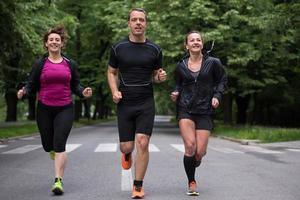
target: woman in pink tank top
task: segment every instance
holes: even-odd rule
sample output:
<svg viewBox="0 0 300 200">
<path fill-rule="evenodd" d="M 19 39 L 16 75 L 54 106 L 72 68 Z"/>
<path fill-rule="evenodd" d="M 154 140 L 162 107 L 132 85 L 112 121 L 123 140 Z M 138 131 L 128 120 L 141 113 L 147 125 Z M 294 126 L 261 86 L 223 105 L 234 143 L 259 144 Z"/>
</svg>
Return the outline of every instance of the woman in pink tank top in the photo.
<svg viewBox="0 0 300 200">
<path fill-rule="evenodd" d="M 44 46 L 48 52 L 36 61 L 33 66 L 29 77 L 25 87 L 18 91 L 17 95 L 20 100 L 25 95 L 30 95 L 38 92 L 37 123 L 41 137 L 41 139 L 44 150 L 50 154 L 50 158 L 54 160 L 55 176 L 55 180 L 51 190 L 56 195 L 60 195 L 64 193 L 62 181 L 66 165 L 67 155 L 65 150 L 67 139 L 71 130 L 73 122 L 73 112 L 72 93 L 73 93 L 82 98 L 87 98 L 92 96 L 92 89 L 89 87 L 84 88 L 80 83 L 79 76 L 77 70 L 77 65 L 73 60 L 69 59 L 62 54 L 62 49 L 66 43 L 67 34 L 63 27 L 54 27 L 44 34 L 43 40 Z"/>
</svg>

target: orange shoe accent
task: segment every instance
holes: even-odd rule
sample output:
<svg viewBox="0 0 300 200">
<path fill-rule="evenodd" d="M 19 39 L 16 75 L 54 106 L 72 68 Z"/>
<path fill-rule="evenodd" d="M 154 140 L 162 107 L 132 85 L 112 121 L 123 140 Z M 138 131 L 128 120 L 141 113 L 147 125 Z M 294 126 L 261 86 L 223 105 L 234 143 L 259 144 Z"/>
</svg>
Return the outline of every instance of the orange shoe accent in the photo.
<svg viewBox="0 0 300 200">
<path fill-rule="evenodd" d="M 123 152 L 122 155 L 121 161 L 123 169 L 127 170 L 131 168 L 132 162 L 132 156 L 130 153 L 128 160 L 125 159 L 126 156 Z"/>
<path fill-rule="evenodd" d="M 143 187 L 139 187 L 133 186 L 132 195 L 132 199 L 140 199 L 144 198 L 145 195 Z"/>
<path fill-rule="evenodd" d="M 188 190 L 187 195 L 192 196 L 199 196 L 199 192 L 197 190 L 197 185 L 196 181 L 193 181 L 189 183 L 189 187 Z"/>
</svg>

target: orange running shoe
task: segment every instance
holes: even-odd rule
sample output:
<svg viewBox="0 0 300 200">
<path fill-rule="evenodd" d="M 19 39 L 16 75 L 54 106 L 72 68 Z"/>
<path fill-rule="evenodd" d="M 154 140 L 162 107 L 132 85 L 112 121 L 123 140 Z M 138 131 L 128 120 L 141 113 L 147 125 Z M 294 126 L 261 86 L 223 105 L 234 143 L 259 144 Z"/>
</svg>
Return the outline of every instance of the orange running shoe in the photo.
<svg viewBox="0 0 300 200">
<path fill-rule="evenodd" d="M 131 154 L 126 156 L 126 154 L 122 153 L 122 156 L 121 161 L 123 169 L 127 170 L 131 168 L 132 162 L 132 156 Z"/>
<path fill-rule="evenodd" d="M 133 186 L 132 195 L 132 199 L 141 199 L 145 196 L 143 187 L 139 187 Z"/>
<path fill-rule="evenodd" d="M 189 183 L 189 186 L 187 194 L 189 196 L 199 196 L 199 192 L 197 190 L 197 185 L 196 181 L 193 181 Z"/>
</svg>

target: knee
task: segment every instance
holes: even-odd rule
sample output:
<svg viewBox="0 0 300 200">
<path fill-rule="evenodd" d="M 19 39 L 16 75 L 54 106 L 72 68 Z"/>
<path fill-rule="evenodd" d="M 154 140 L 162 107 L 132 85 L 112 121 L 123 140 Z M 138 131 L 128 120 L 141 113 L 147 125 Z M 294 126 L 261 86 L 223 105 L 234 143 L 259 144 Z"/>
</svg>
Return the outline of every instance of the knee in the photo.
<svg viewBox="0 0 300 200">
<path fill-rule="evenodd" d="M 185 154 L 189 156 L 193 156 L 195 154 L 196 146 L 195 142 L 186 142 L 185 145 Z"/>
<path fill-rule="evenodd" d="M 134 144 L 131 142 L 123 142 L 121 143 L 120 144 L 120 151 L 123 153 L 128 154 L 126 153 L 130 153 L 132 152 L 134 148 Z"/>
<path fill-rule="evenodd" d="M 207 153 L 206 150 L 202 150 L 198 152 L 197 151 L 196 159 L 199 160 L 203 158 L 206 154 Z"/>
<path fill-rule="evenodd" d="M 139 150 L 146 151 L 148 150 L 149 142 L 149 137 L 145 135 L 139 135 L 136 139 L 136 146 Z"/>
</svg>

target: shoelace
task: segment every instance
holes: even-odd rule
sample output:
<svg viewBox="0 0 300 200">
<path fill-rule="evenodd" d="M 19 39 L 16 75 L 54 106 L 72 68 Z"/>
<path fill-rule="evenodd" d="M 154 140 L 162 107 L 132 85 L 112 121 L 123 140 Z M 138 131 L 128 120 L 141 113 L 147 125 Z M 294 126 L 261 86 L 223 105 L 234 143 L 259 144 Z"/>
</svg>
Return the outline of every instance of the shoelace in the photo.
<svg viewBox="0 0 300 200">
<path fill-rule="evenodd" d="M 141 192 L 142 187 L 135 187 L 135 191 L 140 192 Z"/>
</svg>

